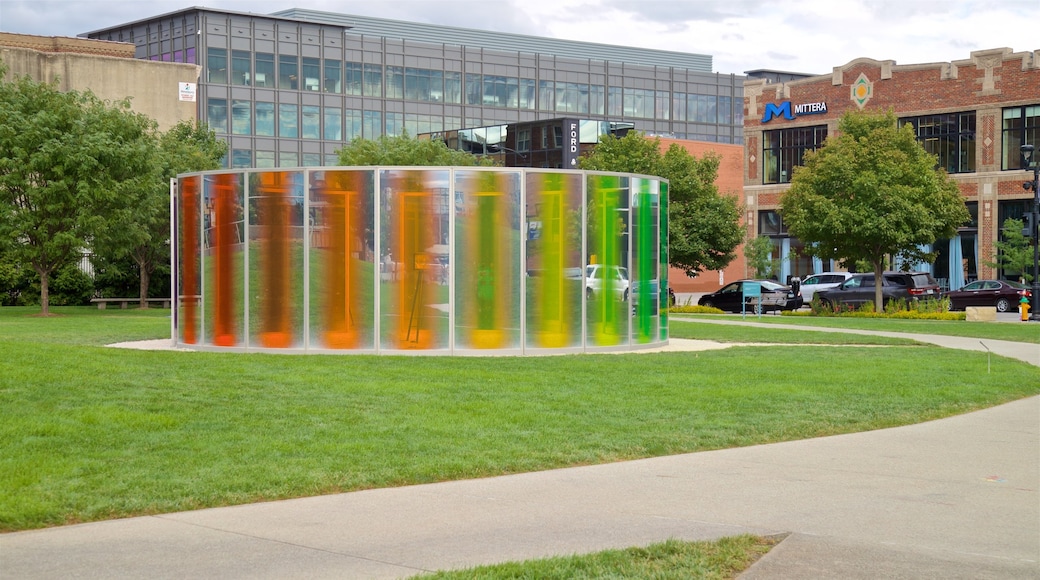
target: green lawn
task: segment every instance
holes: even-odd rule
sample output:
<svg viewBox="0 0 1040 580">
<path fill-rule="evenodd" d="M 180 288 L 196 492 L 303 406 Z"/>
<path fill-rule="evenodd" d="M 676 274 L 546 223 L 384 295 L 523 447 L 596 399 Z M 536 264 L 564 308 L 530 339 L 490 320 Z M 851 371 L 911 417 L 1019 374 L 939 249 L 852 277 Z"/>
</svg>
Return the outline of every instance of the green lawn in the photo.
<svg viewBox="0 0 1040 580">
<path fill-rule="evenodd" d="M 841 328 L 876 331 L 947 335 L 1002 340 L 1031 343 L 1040 343 L 1040 322 L 978 322 L 922 320 L 887 319 L 839 317 L 785 316 L 765 315 L 760 317 L 747 316 L 746 322 L 814 327 Z M 672 314 L 669 319 L 671 325 L 675 320 L 721 319 L 738 321 L 743 319 L 737 315 L 688 314 Z"/>
<path fill-rule="evenodd" d="M 353 490 L 503 474 L 796 439 L 914 423 L 998 404 L 1040 392 L 1040 368 L 996 357 L 988 374 L 985 353 L 947 351 L 937 347 L 865 348 L 826 345 L 737 347 L 719 351 L 559 356 L 536 358 L 496 357 L 298 356 L 121 350 L 94 345 L 169 336 L 169 311 L 54 309 L 63 316 L 39 318 L 26 309 L 0 308 L 0 530 L 9 531 L 77 522 Z"/>
<path fill-rule="evenodd" d="M 750 326 L 723 325 L 706 322 L 698 322 L 694 320 L 673 319 L 669 321 L 670 338 L 705 340 L 727 343 L 763 343 L 819 345 L 883 345 L 894 346 L 923 345 L 911 339 L 857 334 L 823 332 L 810 332 L 778 328 L 762 328 Z"/>
<path fill-rule="evenodd" d="M 644 547 L 604 551 L 593 554 L 559 557 L 521 562 L 512 562 L 469 569 L 414 576 L 414 580 L 513 580 L 522 579 L 557 580 L 570 580 L 576 578 L 607 578 L 633 580 L 643 579 L 666 580 L 723 580 L 735 578 L 769 550 L 780 539 L 742 535 L 709 542 L 685 542 L 673 540 Z"/>
</svg>

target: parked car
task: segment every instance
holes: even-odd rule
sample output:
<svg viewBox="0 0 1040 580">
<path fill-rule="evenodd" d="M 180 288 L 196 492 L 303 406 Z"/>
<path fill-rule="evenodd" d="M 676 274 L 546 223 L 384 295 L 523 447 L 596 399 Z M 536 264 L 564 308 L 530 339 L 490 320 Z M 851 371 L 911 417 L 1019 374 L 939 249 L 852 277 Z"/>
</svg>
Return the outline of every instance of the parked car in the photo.
<svg viewBox="0 0 1040 580">
<path fill-rule="evenodd" d="M 824 272 L 816 274 L 810 275 L 801 280 L 800 287 L 800 293 L 805 303 L 811 302 L 816 292 L 837 287 L 855 274 L 848 272 Z"/>
<path fill-rule="evenodd" d="M 628 299 L 629 281 L 627 268 L 620 266 L 606 267 L 600 264 L 586 265 L 585 277 L 586 291 L 586 298 L 591 299 L 609 287 L 616 299 L 623 301 Z"/>
<path fill-rule="evenodd" d="M 941 297 L 941 289 L 929 272 L 883 272 L 882 277 L 882 308 L 893 300 L 914 300 Z M 875 274 L 856 274 L 836 287 L 816 292 L 818 297 L 832 308 L 844 305 L 856 307 L 875 300 Z"/>
<path fill-rule="evenodd" d="M 725 311 L 741 313 L 742 311 L 751 312 L 755 311 L 755 302 L 753 298 L 744 298 L 745 285 L 751 283 L 759 284 L 761 288 L 761 302 L 763 312 L 778 310 L 796 310 L 803 305 L 802 297 L 789 286 L 785 286 L 769 280 L 741 280 L 725 285 L 716 292 L 701 296 L 698 301 L 698 305 L 718 308 Z"/>
<path fill-rule="evenodd" d="M 979 280 L 970 283 L 957 290 L 950 291 L 945 294 L 950 299 L 950 310 L 964 310 L 969 306 L 994 306 L 998 312 L 1006 312 L 1015 310 L 1023 295 L 1030 298 L 1032 294 L 1027 285 L 1021 283 L 995 280 Z"/>
</svg>

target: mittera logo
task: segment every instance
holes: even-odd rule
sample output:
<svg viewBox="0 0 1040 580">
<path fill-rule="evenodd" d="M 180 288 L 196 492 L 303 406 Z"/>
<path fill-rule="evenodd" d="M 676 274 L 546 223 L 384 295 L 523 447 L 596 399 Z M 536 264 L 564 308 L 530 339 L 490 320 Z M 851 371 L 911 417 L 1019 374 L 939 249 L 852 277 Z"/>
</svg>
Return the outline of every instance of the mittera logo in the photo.
<svg viewBox="0 0 1040 580">
<path fill-rule="evenodd" d="M 766 103 L 765 113 L 761 121 L 762 123 L 766 123 L 774 118 L 782 116 L 788 120 L 794 120 L 795 116 L 815 114 L 822 114 L 827 112 L 827 106 L 825 102 L 807 103 L 792 106 L 791 101 L 785 101 L 778 104 Z"/>
</svg>

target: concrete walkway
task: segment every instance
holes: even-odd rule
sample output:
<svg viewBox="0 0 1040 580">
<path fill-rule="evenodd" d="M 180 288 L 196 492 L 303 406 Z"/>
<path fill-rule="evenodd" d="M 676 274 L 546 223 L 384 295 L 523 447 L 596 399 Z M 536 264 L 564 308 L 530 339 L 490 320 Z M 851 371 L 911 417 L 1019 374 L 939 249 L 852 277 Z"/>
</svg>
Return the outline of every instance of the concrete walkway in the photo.
<svg viewBox="0 0 1040 580">
<path fill-rule="evenodd" d="M 399 578 L 431 570 L 648 544 L 669 538 L 706 539 L 742 533 L 790 535 L 742 577 L 750 579 L 875 578 L 1037 579 L 1040 569 L 1040 396 L 933 422 L 873 432 L 484 479 L 395 488 L 127 519 L 0 535 L 0 578 Z M 1017 357 L 1018 347 L 985 340 L 993 353 Z M 926 342 L 973 349 L 966 340 L 932 336 Z M 1031 345 L 1021 355 L 1040 365 Z"/>
</svg>

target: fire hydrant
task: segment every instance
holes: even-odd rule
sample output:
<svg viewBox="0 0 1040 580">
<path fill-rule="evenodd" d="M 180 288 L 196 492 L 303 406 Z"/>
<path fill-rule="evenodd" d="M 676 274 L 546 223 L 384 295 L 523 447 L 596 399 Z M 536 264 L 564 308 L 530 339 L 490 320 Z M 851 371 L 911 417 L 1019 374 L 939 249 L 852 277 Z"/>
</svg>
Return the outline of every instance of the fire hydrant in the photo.
<svg viewBox="0 0 1040 580">
<path fill-rule="evenodd" d="M 1020 300 L 1020 304 L 1019 308 L 1020 310 L 1021 321 L 1028 321 L 1029 319 L 1030 302 L 1028 297 L 1022 296 Z"/>
</svg>

